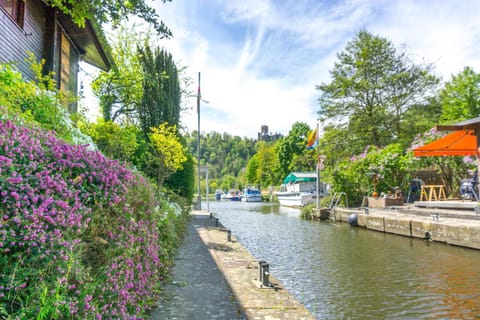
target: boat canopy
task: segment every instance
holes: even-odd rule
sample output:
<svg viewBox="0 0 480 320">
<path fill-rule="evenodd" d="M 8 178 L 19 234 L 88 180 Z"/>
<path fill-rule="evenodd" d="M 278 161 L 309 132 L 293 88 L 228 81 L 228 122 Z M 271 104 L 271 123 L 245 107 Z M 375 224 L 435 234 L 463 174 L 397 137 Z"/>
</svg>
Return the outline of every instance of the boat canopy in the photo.
<svg viewBox="0 0 480 320">
<path fill-rule="evenodd" d="M 316 181 L 318 175 L 314 172 L 293 172 L 288 175 L 288 176 L 284 178 L 283 182 L 284 184 L 304 182 L 312 182 Z"/>
</svg>

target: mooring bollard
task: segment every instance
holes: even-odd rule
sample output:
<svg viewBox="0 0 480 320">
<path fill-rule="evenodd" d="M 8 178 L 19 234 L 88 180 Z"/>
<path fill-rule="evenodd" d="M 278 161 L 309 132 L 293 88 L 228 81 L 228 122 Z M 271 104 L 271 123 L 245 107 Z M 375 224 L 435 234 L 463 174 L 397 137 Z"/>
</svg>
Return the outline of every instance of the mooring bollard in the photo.
<svg viewBox="0 0 480 320">
<path fill-rule="evenodd" d="M 269 277 L 269 264 L 265 261 L 261 260 L 260 262 L 259 260 L 259 279 L 258 279 L 261 285 L 265 287 L 269 287 L 270 286 Z"/>
<path fill-rule="evenodd" d="M 218 227 L 219 225 L 219 221 L 218 217 L 215 217 L 215 226 Z"/>
<path fill-rule="evenodd" d="M 227 238 L 228 242 L 231 242 L 231 230 L 227 230 Z"/>
<path fill-rule="evenodd" d="M 269 265 L 268 263 L 264 263 L 263 265 L 263 269 L 262 284 L 263 286 L 268 287 L 270 286 L 269 277 Z"/>
<path fill-rule="evenodd" d="M 263 264 L 266 263 L 265 261 L 261 260 L 259 262 L 258 260 L 259 266 L 259 275 L 258 280 L 261 284 L 263 281 Z"/>
</svg>

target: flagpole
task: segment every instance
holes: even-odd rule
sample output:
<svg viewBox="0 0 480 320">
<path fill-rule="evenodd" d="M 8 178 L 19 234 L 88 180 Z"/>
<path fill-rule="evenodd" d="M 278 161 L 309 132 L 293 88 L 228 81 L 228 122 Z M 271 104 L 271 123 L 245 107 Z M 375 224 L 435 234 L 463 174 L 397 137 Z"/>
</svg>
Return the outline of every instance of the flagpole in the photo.
<svg viewBox="0 0 480 320">
<path fill-rule="evenodd" d="M 197 102 L 197 115 L 198 119 L 197 138 L 197 168 L 198 182 L 197 180 L 198 185 L 196 207 L 197 210 L 201 210 L 201 199 L 200 178 L 200 173 L 201 175 L 200 168 L 200 101 L 201 97 L 200 82 L 201 73 L 199 71 L 198 74 L 198 81 Z"/>
<path fill-rule="evenodd" d="M 316 209 L 319 210 L 320 206 L 320 181 L 320 165 L 319 160 L 320 162 L 319 145 L 318 141 L 319 137 L 319 123 L 317 119 L 316 129 L 317 149 L 317 157 L 316 161 L 317 165 L 316 167 L 317 171 L 317 177 L 316 182 L 317 180 L 316 187 L 316 194 L 317 192 L 316 199 Z"/>
</svg>

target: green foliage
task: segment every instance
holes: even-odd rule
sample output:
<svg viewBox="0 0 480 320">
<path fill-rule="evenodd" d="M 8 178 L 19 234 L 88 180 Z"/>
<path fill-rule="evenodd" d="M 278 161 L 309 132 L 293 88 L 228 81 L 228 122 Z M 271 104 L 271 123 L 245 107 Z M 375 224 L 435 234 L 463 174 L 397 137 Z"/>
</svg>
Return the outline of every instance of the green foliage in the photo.
<svg viewBox="0 0 480 320">
<path fill-rule="evenodd" d="M 135 158 L 137 149 L 139 148 L 139 144 L 137 141 L 138 136 L 141 136 L 141 132 L 136 126 L 127 124 L 122 126 L 112 122 L 100 119 L 95 123 L 82 122 L 79 124 L 82 131 L 87 133 L 93 140 L 99 149 L 107 156 L 111 158 L 127 161 L 137 164 L 138 162 Z"/>
<path fill-rule="evenodd" d="M 150 146 L 150 153 L 147 157 L 147 163 L 146 172 L 151 178 L 156 178 L 159 186 L 163 184 L 164 179 L 176 171 L 182 168 L 183 164 L 187 159 L 184 148 L 177 136 L 176 130 L 176 126 L 169 126 L 165 123 L 155 128 L 151 128 L 151 133 L 149 136 Z"/>
<path fill-rule="evenodd" d="M 85 26 L 85 20 L 87 19 L 104 23 L 109 23 L 115 27 L 122 21 L 128 20 L 132 14 L 137 16 L 153 26 L 161 37 L 169 37 L 172 35 L 170 30 L 166 26 L 158 17 L 154 9 L 148 6 L 144 0 L 130 0 L 126 1 L 106 0 L 78 0 L 73 2 L 68 0 L 45 0 L 50 6 L 59 8 L 62 12 L 72 17 L 73 21 L 80 26 Z M 162 0 L 163 3 L 171 0 Z"/>
<path fill-rule="evenodd" d="M 100 317 L 115 318 L 130 318 L 145 317 L 156 300 L 156 293 L 184 230 L 187 217 L 184 204 L 180 206 L 170 204 L 157 192 L 156 187 L 118 162 L 105 159 L 99 152 L 90 151 L 84 146 L 72 146 L 54 138 L 54 132 L 44 132 L 16 126 L 10 121 L 2 121 L 11 118 L 17 123 L 60 127 L 65 121 L 63 112 L 57 119 L 60 109 L 50 109 L 50 103 L 58 107 L 58 102 L 52 94 L 40 89 L 30 82 L 22 83 L 21 77 L 8 66 L 2 66 L 0 73 L 0 100 L 3 105 L 0 118 L 2 127 L 0 173 L 4 174 L 0 180 L 1 188 L 5 193 L 0 221 L 3 242 L 0 248 L 0 318 L 15 319 L 65 319 L 76 318 L 91 319 Z M 121 128 L 115 124 L 103 122 L 89 127 L 106 150 L 119 157 L 130 157 L 134 148 L 137 152 L 143 145 L 138 143 L 139 130 L 133 127 Z M 75 137 L 77 129 L 65 124 L 65 136 Z M 25 101 L 29 103 L 29 112 L 16 108 Z M 33 92 L 44 96 L 36 101 Z M 113 143 L 126 144 L 114 147 Z"/>
<path fill-rule="evenodd" d="M 255 154 L 255 141 L 252 139 L 233 136 L 227 133 L 222 134 L 215 132 L 200 135 L 200 144 L 201 160 L 200 165 L 205 166 L 208 162 L 209 174 L 209 190 L 213 191 L 217 188 L 224 190 L 228 190 L 232 188 L 236 188 L 240 189 L 244 184 L 244 174 L 243 170 L 247 167 L 247 163 L 253 154 Z M 197 154 L 197 131 L 190 133 L 186 133 L 185 138 L 188 152 L 195 155 Z"/>
<path fill-rule="evenodd" d="M 298 158 L 308 153 L 306 147 L 308 134 L 312 129 L 305 123 L 301 122 L 297 122 L 293 124 L 287 136 L 279 140 L 276 145 L 276 152 L 278 160 L 278 174 L 281 179 L 289 174 L 290 172 L 303 169 L 303 166 L 301 162 Z"/>
<path fill-rule="evenodd" d="M 276 184 L 277 178 L 273 169 L 276 165 L 277 162 L 274 145 L 270 145 L 263 141 L 260 141 L 256 143 L 257 153 L 252 157 L 247 166 L 247 170 L 246 181 L 249 184 L 258 185 L 264 188 Z"/>
<path fill-rule="evenodd" d="M 338 54 L 338 61 L 331 72 L 332 82 L 322 84 L 316 87 L 321 92 L 320 101 L 320 115 L 322 120 L 328 123 L 337 122 L 336 128 L 347 131 L 355 143 L 350 146 L 354 148 L 352 155 L 358 153 L 368 145 L 385 146 L 391 143 L 401 142 L 405 144 L 406 135 L 410 136 L 405 126 L 405 117 L 410 108 L 430 103 L 428 97 L 432 95 L 438 80 L 430 73 L 431 66 L 422 66 L 413 64 L 404 52 L 394 47 L 392 43 L 386 39 L 378 36 L 374 36 L 366 31 L 361 31 L 347 45 L 344 51 Z M 432 118 L 427 107 L 422 115 L 426 118 Z"/>
<path fill-rule="evenodd" d="M 145 43 L 144 48 L 139 48 L 138 52 L 141 65 L 143 72 L 143 94 L 141 102 L 138 108 L 138 117 L 141 128 L 145 135 L 149 135 L 150 129 L 166 122 L 170 125 L 178 126 L 180 118 L 180 97 L 181 93 L 180 89 L 177 69 L 172 56 L 163 49 L 156 48 L 153 52 L 149 45 Z"/>
<path fill-rule="evenodd" d="M 189 203 L 192 198 L 193 200 L 195 181 L 195 162 L 191 154 L 186 154 L 187 160 L 183 163 L 183 167 L 175 172 L 166 179 L 164 186 L 179 196 L 185 198 Z M 214 189 L 217 187 L 215 185 Z"/>
<path fill-rule="evenodd" d="M 452 77 L 451 79 L 440 92 L 440 99 L 442 107 L 442 122 L 457 122 L 477 117 L 480 115 L 480 74 L 475 73 L 473 69 L 469 67 L 465 67 L 462 72 Z"/>
<path fill-rule="evenodd" d="M 107 72 L 101 72 L 92 84 L 92 88 L 94 92 L 99 99 L 102 110 L 104 121 L 118 122 L 123 118 L 135 120 L 137 116 L 137 111 L 140 105 L 143 94 L 143 71 L 141 67 L 137 50 L 138 45 L 148 39 L 149 34 L 144 35 L 137 31 L 136 26 L 130 27 L 121 26 L 112 39 L 112 57 L 116 66 Z"/>
<path fill-rule="evenodd" d="M 44 129 L 51 130 L 55 130 L 58 137 L 66 141 L 78 144 L 88 144 L 92 142 L 90 138 L 82 134 L 75 126 L 67 110 L 60 102 L 66 98 L 60 91 L 55 88 L 55 83 L 50 75 L 44 76 L 40 73 L 44 62 L 36 63 L 31 56 L 29 60 L 36 77 L 33 81 L 25 81 L 17 70 L 13 67 L 7 64 L 0 64 L 0 105 L 2 109 L 0 115 L 0 119 L 15 119 L 20 116 L 21 122 L 27 123 L 31 126 L 39 126 Z"/>
<path fill-rule="evenodd" d="M 364 196 L 369 196 L 374 191 L 388 193 L 389 191 L 393 193 L 397 187 L 404 191 L 404 193 L 408 191 L 409 184 L 413 173 L 413 158 L 411 153 L 405 153 L 402 147 L 398 144 L 393 144 L 381 149 L 376 147 L 367 147 L 364 152 L 340 163 L 332 175 L 334 190 L 337 192 L 346 192 L 350 203 L 360 205 Z"/>
</svg>

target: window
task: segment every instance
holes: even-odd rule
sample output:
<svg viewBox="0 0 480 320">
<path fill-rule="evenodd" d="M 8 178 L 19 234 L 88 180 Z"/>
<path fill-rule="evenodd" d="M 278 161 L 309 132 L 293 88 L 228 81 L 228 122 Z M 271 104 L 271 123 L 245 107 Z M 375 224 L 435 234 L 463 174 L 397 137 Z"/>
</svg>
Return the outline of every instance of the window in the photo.
<svg viewBox="0 0 480 320">
<path fill-rule="evenodd" d="M 23 27 L 24 19 L 24 14 L 25 2 L 22 0 L 0 0 L 0 7 L 2 7 L 12 18 L 19 26 Z"/>
</svg>

